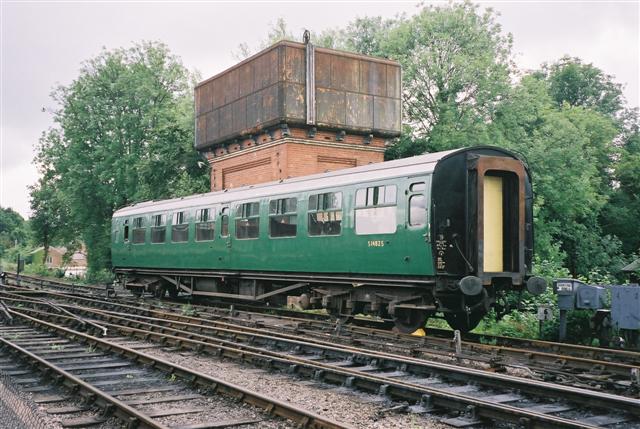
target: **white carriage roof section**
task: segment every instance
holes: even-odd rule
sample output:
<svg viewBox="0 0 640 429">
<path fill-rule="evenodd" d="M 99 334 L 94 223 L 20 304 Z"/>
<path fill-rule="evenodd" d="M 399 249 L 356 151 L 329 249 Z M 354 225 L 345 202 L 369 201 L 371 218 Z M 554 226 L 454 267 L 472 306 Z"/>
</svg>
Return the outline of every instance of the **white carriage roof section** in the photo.
<svg viewBox="0 0 640 429">
<path fill-rule="evenodd" d="M 432 173 L 438 161 L 444 157 L 459 150 L 450 150 L 411 157 L 398 160 L 389 161 L 324 173 L 298 177 L 256 185 L 247 186 L 221 191 L 165 200 L 143 202 L 122 208 L 116 211 L 112 217 L 122 217 L 135 215 L 211 206 L 237 201 L 245 201 L 256 200 L 266 196 L 272 196 L 296 193 L 313 190 L 317 190 L 397 177 L 407 177 L 419 174 L 428 174 Z"/>
</svg>

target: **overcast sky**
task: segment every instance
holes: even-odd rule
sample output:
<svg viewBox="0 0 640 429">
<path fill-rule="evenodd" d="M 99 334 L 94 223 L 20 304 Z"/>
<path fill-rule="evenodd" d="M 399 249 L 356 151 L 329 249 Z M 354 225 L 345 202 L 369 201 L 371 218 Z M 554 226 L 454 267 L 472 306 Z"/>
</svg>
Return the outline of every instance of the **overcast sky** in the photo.
<svg viewBox="0 0 640 429">
<path fill-rule="evenodd" d="M 42 132 L 52 124 L 50 113 L 40 111 L 55 107 L 49 96 L 53 86 L 70 83 L 77 75 L 81 62 L 98 54 L 104 46 L 109 49 L 125 46 L 140 40 L 159 40 L 165 42 L 190 70 L 199 70 L 204 79 L 234 64 L 233 53 L 243 41 L 254 47 L 264 40 L 270 24 L 283 17 L 295 35 L 302 34 L 302 27 L 319 32 L 327 28 L 342 27 L 357 17 L 382 15 L 389 18 L 403 12 L 410 14 L 416 11 L 416 2 L 264 2 L 260 3 L 220 2 L 167 3 L 155 2 L 111 2 L 91 3 L 69 2 L 12 2 L 1 0 L 1 43 L 0 206 L 12 208 L 26 217 L 29 213 L 28 186 L 37 182 L 37 172 L 32 163 L 34 145 Z M 492 7 L 502 14 L 498 19 L 505 32 L 513 33 L 516 64 L 525 69 L 534 69 L 544 62 L 553 61 L 566 54 L 579 57 L 615 76 L 616 81 L 626 85 L 624 92 L 630 106 L 639 106 L 639 30 L 640 10 L 638 2 L 606 2 L 512 1 L 482 3 L 482 7 Z"/>
</svg>

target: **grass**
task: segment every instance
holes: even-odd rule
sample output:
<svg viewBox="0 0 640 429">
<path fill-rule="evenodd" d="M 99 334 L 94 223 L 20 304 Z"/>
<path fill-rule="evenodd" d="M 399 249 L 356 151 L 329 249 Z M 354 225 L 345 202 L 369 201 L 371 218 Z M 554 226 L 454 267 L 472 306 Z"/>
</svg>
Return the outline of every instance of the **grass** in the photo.
<svg viewBox="0 0 640 429">
<path fill-rule="evenodd" d="M 190 303 L 186 303 L 188 304 L 183 304 L 181 307 L 181 311 L 183 315 L 188 316 L 193 316 L 195 313 L 195 311 L 193 307 Z"/>
<path fill-rule="evenodd" d="M 472 332 L 478 334 L 484 334 L 494 336 L 505 336 L 519 338 L 538 339 L 538 321 L 535 314 L 515 310 L 498 321 L 495 319 L 495 313 L 491 312 L 485 316 L 476 328 Z M 427 327 L 442 329 L 451 329 L 444 319 L 430 318 L 427 323 Z M 488 343 L 492 340 L 486 340 Z"/>
</svg>

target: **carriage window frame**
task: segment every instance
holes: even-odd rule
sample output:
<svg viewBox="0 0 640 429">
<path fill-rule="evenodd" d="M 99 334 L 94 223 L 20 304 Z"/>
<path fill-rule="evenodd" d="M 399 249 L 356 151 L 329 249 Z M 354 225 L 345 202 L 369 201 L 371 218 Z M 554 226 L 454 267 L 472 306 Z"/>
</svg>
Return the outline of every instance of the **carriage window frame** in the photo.
<svg viewBox="0 0 640 429">
<path fill-rule="evenodd" d="M 235 221 L 235 238 L 238 240 L 254 240 L 260 238 L 260 201 L 254 201 L 242 203 L 236 206 Z M 248 235 L 245 237 L 240 237 L 240 231 L 252 231 L 255 230 L 255 235 Z M 242 225 L 243 221 L 247 225 Z"/>
<path fill-rule="evenodd" d="M 280 238 L 292 238 L 297 236 L 297 205 L 298 201 L 296 197 L 287 197 L 271 200 L 269 202 L 269 228 L 269 238 L 279 239 Z M 293 226 L 293 234 L 290 233 L 286 235 L 274 235 L 274 228 L 279 225 L 284 225 Z"/>
<path fill-rule="evenodd" d="M 223 207 L 220 212 L 221 223 L 220 228 L 220 237 L 223 238 L 229 238 L 230 236 L 229 224 L 230 212 L 230 208 L 228 207 Z"/>
<path fill-rule="evenodd" d="M 407 201 L 407 223 L 408 227 L 417 229 L 425 227 L 427 225 L 428 221 L 427 195 L 425 193 L 427 186 L 426 181 L 412 183 L 409 187 L 409 191 Z M 422 223 L 413 223 L 413 217 L 412 215 L 413 211 L 412 202 L 418 198 L 422 198 L 424 203 L 422 210 L 421 210 L 423 214 Z"/>
<path fill-rule="evenodd" d="M 146 216 L 140 216 L 132 219 L 131 238 L 131 243 L 135 245 L 142 245 L 146 243 L 146 232 L 147 228 L 145 224 L 146 224 Z M 142 240 L 136 239 L 136 232 L 142 231 Z"/>
<path fill-rule="evenodd" d="M 204 207 L 206 208 L 197 209 L 195 215 L 195 242 L 204 242 L 213 241 L 215 238 L 215 220 L 216 212 L 214 207 Z M 200 231 L 206 231 L 210 233 L 210 237 L 209 235 L 208 238 L 203 238 L 199 235 Z"/>
<path fill-rule="evenodd" d="M 171 243 L 185 243 L 189 241 L 189 214 L 187 210 L 183 210 L 181 211 L 177 211 L 172 214 L 171 233 Z M 186 234 L 178 236 L 178 234 L 182 234 L 186 232 Z M 180 239 L 176 239 L 177 236 Z"/>
<path fill-rule="evenodd" d="M 151 215 L 151 235 L 150 240 L 151 244 L 165 244 L 166 240 L 167 214 L 163 213 Z M 162 236 L 162 240 L 158 240 L 158 236 Z"/>
<path fill-rule="evenodd" d="M 307 235 L 310 237 L 332 237 L 341 236 L 343 231 L 342 222 L 344 220 L 343 203 L 343 191 L 331 191 L 309 195 L 307 200 L 308 204 L 307 211 Z M 322 223 L 337 222 L 339 232 L 330 234 L 324 233 L 312 233 L 311 227 L 312 223 L 318 223 L 317 219 L 319 214 L 326 214 L 327 220 Z M 328 198 L 329 194 L 334 197 Z M 329 205 L 330 202 L 336 205 Z"/>
<path fill-rule="evenodd" d="M 354 231 L 356 235 L 391 235 L 397 233 L 398 224 L 397 195 L 397 186 L 393 184 L 382 184 L 357 189 L 355 196 L 354 221 Z M 383 220 L 383 223 L 376 223 L 366 224 L 363 220 L 376 216 Z M 382 230 L 370 229 L 374 226 L 382 226 Z"/>
<path fill-rule="evenodd" d="M 123 229 L 123 243 L 129 243 L 130 240 L 129 235 L 130 232 L 129 227 L 129 219 L 124 219 L 123 223 L 122 221 Z M 119 234 L 119 229 L 118 232 Z"/>
<path fill-rule="evenodd" d="M 408 199 L 408 226 L 412 228 L 421 228 L 427 225 L 427 209 L 426 204 L 427 200 L 425 195 L 417 193 L 418 194 L 411 194 Z M 414 208 L 412 204 L 414 201 L 414 200 L 423 199 L 423 206 L 417 206 L 415 209 L 419 210 L 423 213 L 421 217 L 419 217 L 419 223 L 414 223 L 414 219 L 413 212 L 414 214 Z"/>
</svg>

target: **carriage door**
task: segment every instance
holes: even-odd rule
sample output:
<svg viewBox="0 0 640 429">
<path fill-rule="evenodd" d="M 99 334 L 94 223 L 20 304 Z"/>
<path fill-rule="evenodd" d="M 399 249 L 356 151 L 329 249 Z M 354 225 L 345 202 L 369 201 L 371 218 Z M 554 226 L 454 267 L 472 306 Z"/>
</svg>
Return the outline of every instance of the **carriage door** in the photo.
<svg viewBox="0 0 640 429">
<path fill-rule="evenodd" d="M 477 226 L 478 236 L 478 275 L 488 281 L 493 276 L 497 274 L 501 276 L 512 277 L 514 282 L 520 282 L 524 273 L 524 240 L 525 236 L 524 225 L 524 182 L 525 172 L 521 163 L 514 159 L 484 156 L 477 159 L 478 222 Z"/>
<path fill-rule="evenodd" d="M 504 271 L 504 206 L 503 202 L 504 196 L 503 192 L 505 179 L 502 175 L 494 175 L 486 174 L 483 183 L 483 192 L 484 196 L 483 200 L 483 225 L 484 247 L 483 271 L 496 273 Z"/>
</svg>

